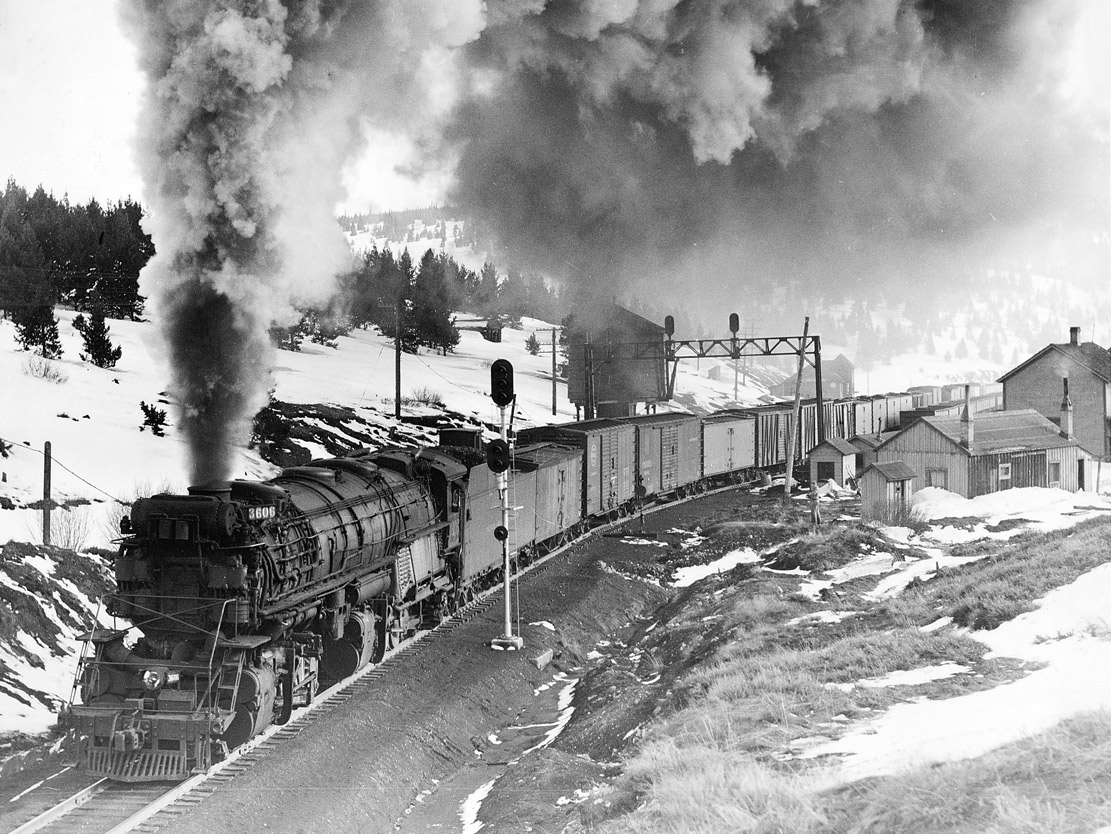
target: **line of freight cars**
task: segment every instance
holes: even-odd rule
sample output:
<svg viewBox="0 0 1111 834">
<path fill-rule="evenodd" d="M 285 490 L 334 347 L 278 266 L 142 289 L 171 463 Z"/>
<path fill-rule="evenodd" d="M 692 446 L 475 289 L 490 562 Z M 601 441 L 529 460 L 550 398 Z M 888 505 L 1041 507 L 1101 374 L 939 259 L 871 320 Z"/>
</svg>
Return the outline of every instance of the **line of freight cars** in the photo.
<svg viewBox="0 0 1111 834">
<path fill-rule="evenodd" d="M 572 448 L 580 459 L 575 472 L 565 477 L 581 481 L 581 518 L 592 518 L 628 510 L 639 499 L 692 492 L 719 481 L 754 479 L 759 472 L 772 472 L 785 468 L 793 411 L 791 404 L 777 403 L 752 408 L 722 411 L 703 417 L 680 413 L 602 419 L 524 429 L 517 433 L 520 467 L 514 466 L 518 492 L 533 496 L 532 485 L 518 480 L 537 467 L 527 450 L 537 444 L 557 444 L 546 449 Z M 849 439 L 858 434 L 877 434 L 899 428 L 900 414 L 915 407 L 911 394 L 895 394 L 880 397 L 843 399 L 823 403 L 825 437 Z M 801 402 L 793 457 L 799 465 L 818 442 L 817 401 Z M 557 507 L 546 511 L 567 520 L 567 498 Z M 537 492 L 537 514 L 547 499 Z M 527 517 L 521 527 L 526 531 L 533 522 Z M 518 541 L 531 542 L 528 532 Z M 490 528 L 498 523 L 491 515 Z"/>
</svg>

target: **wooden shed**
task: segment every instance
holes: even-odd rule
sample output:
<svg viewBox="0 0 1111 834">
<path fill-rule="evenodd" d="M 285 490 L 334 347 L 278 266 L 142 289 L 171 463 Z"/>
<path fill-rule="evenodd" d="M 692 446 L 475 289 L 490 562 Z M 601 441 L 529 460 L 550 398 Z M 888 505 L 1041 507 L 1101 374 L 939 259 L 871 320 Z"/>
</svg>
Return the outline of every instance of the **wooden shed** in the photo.
<svg viewBox="0 0 1111 834">
<path fill-rule="evenodd" d="M 842 486 L 848 478 L 855 478 L 857 448 L 847 441 L 839 437 L 831 437 L 811 450 L 809 458 L 810 478 L 811 483 L 818 483 L 832 480 Z"/>
<path fill-rule="evenodd" d="M 913 481 L 916 477 L 915 472 L 902 460 L 872 463 L 860 475 L 860 489 L 862 517 L 867 520 L 875 520 L 889 522 L 905 517 L 914 488 Z"/>
<path fill-rule="evenodd" d="M 877 447 L 877 460 L 881 462 L 904 461 L 919 477 L 918 488 L 939 487 L 969 498 L 1017 487 L 1057 487 L 1070 491 L 1095 487 L 1088 471 L 1091 456 L 1073 439 L 1063 435 L 1058 426 L 1032 409 L 1017 411 L 967 413 L 961 416 L 929 416 L 919 418 Z"/>
</svg>

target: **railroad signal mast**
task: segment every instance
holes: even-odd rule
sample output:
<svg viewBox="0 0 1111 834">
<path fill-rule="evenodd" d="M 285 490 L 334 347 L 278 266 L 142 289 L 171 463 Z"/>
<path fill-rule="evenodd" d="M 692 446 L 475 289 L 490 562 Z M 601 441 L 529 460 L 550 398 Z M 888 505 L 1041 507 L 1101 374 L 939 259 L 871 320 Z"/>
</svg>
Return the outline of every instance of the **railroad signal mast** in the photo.
<svg viewBox="0 0 1111 834">
<path fill-rule="evenodd" d="M 523 648 L 523 637 L 513 635 L 511 603 L 511 569 L 508 537 L 509 517 L 508 488 L 508 472 L 510 465 L 510 448 L 508 442 L 506 412 L 515 399 L 512 364 L 508 360 L 498 359 L 491 365 L 491 397 L 500 412 L 500 437 L 488 443 L 486 447 L 486 460 L 490 470 L 497 475 L 497 487 L 501 503 L 501 524 L 494 529 L 494 537 L 502 546 L 504 580 L 504 633 L 490 642 L 491 648 L 502 650 L 519 650 Z"/>
</svg>

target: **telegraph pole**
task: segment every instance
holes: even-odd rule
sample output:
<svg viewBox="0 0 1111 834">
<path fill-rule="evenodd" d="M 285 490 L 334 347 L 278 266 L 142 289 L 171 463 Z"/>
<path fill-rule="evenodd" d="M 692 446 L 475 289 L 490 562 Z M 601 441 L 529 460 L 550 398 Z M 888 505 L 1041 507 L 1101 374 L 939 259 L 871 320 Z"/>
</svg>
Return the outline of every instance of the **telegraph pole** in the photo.
<svg viewBox="0 0 1111 834">
<path fill-rule="evenodd" d="M 52 505 L 51 492 L 52 446 L 50 441 L 45 441 L 44 446 L 44 464 L 43 497 L 42 536 L 44 545 L 51 546 L 51 511 Z"/>
<path fill-rule="evenodd" d="M 557 415 L 557 338 L 556 329 L 554 326 L 552 329 L 552 415 Z"/>
<path fill-rule="evenodd" d="M 498 359 L 491 365 L 491 397 L 500 410 L 500 438 L 489 443 L 486 448 L 487 463 L 491 471 L 497 474 L 497 487 L 501 503 L 501 523 L 494 531 L 494 536 L 502 545 L 504 584 L 504 634 L 490 641 L 491 648 L 502 650 L 519 650 L 523 648 L 523 638 L 513 635 L 511 601 L 511 569 L 508 536 L 509 513 L 508 492 L 508 471 L 510 464 L 510 451 L 508 443 L 506 416 L 507 407 L 515 400 L 512 363 L 503 359 Z"/>
</svg>

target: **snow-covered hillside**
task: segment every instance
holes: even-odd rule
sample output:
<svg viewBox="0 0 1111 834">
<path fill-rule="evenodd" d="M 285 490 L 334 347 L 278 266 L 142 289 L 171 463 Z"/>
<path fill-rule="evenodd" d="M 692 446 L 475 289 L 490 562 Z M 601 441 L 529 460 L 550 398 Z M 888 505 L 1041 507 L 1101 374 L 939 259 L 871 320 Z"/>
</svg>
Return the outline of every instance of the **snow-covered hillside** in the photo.
<svg viewBox="0 0 1111 834">
<path fill-rule="evenodd" d="M 41 541 L 40 511 L 26 507 L 43 497 L 43 444 L 51 442 L 53 460 L 52 497 L 61 503 L 90 502 L 55 514 L 55 533 L 88 531 L 77 544 L 106 546 L 115 531 L 107 524 L 119 515 L 113 507 L 151 489 L 187 487 L 186 448 L 173 426 L 174 409 L 166 393 L 168 374 L 159 357 L 154 324 L 110 320 L 111 338 L 123 348 L 123 358 L 109 371 L 80 361 L 81 339 L 72 326 L 73 311 L 57 310 L 64 353 L 61 360 L 47 363 L 55 381 L 31 373 L 32 355 L 17 349 L 12 322 L 0 320 L 0 367 L 5 393 L 0 419 L 0 437 L 13 446 L 8 457 L 0 458 L 0 498 L 9 509 L 0 511 L 0 540 Z M 551 353 L 529 356 L 524 344 L 531 332 L 550 343 L 550 324 L 525 318 L 520 329 L 505 329 L 501 343 L 486 342 L 478 332 L 464 331 L 456 352 L 444 356 L 428 351 L 402 357 L 402 414 L 412 418 L 450 411 L 462 419 L 497 426 L 498 412 L 489 397 L 489 364 L 503 357 L 513 362 L 518 400 L 515 419 L 522 426 L 571 421 L 576 416 L 563 382 L 557 382 L 557 414 L 552 414 Z M 373 433 L 377 426 L 385 443 L 394 424 L 394 350 L 391 342 L 372 331 L 355 330 L 332 348 L 306 341 L 299 352 L 279 351 L 274 354 L 273 386 L 275 399 L 291 403 L 326 403 L 352 407 Z M 711 364 L 682 364 L 674 407 L 716 408 L 733 401 L 732 369 L 723 368 L 718 380 L 710 379 Z M 275 469 L 251 449 L 242 448 L 234 471 L 235 477 L 258 478 L 270 476 Z M 170 423 L 163 438 L 143 429 L 142 401 L 168 411 Z M 740 385 L 737 399 L 754 404 L 767 390 L 760 386 Z M 444 410 L 420 401 L 442 399 Z"/>
</svg>

